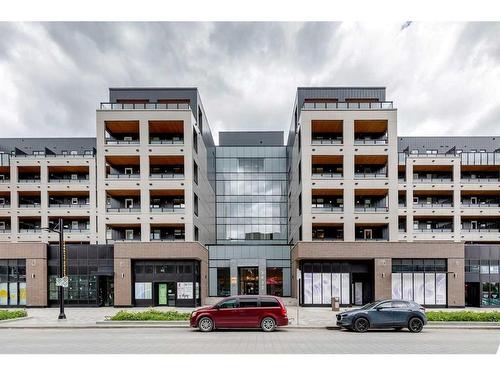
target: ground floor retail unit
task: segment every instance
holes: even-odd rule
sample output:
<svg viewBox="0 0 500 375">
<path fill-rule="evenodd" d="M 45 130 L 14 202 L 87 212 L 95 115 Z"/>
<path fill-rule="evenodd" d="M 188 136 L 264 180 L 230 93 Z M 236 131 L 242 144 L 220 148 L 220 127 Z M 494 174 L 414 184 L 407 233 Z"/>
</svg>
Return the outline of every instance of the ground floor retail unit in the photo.
<svg viewBox="0 0 500 375">
<path fill-rule="evenodd" d="M 209 257 L 209 250 L 196 242 L 131 243 L 124 242 L 111 245 L 86 245 L 68 244 L 66 265 L 69 284 L 64 293 L 66 306 L 152 306 L 197 307 L 227 295 L 242 294 L 268 294 L 299 299 L 301 306 L 330 306 L 332 298 L 337 298 L 342 306 L 354 306 L 384 298 L 399 298 L 411 300 L 431 307 L 500 306 L 499 285 L 500 244 L 474 245 L 449 242 L 391 243 L 301 242 L 292 247 L 287 260 L 286 247 L 250 247 L 220 248 Z M 0 243 L 0 308 L 21 306 L 36 307 L 54 306 L 58 304 L 58 290 L 54 282 L 58 275 L 59 255 L 58 246 L 39 243 Z"/>
</svg>

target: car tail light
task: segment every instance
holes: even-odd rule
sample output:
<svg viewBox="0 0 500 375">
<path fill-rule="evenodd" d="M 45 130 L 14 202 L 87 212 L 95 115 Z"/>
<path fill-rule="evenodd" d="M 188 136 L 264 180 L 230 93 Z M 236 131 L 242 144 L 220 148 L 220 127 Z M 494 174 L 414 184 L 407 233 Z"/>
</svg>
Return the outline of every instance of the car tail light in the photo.
<svg viewBox="0 0 500 375">
<path fill-rule="evenodd" d="M 285 306 L 283 305 L 281 305 L 281 314 L 282 316 L 286 316 L 287 315 L 287 311 Z"/>
</svg>

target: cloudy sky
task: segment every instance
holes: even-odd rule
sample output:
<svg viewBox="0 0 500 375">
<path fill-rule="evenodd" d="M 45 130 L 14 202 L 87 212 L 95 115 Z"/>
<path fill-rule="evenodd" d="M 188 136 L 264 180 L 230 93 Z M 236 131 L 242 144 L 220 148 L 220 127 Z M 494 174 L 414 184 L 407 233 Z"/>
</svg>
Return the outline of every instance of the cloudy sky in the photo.
<svg viewBox="0 0 500 375">
<path fill-rule="evenodd" d="M 198 86 L 213 131 L 230 130 L 288 129 L 296 86 L 386 86 L 388 100 L 393 100 L 398 110 L 399 135 L 500 135 L 500 23 L 194 23 L 0 23 L 0 137 L 52 136 L 95 136 L 95 110 L 100 101 L 107 101 L 107 87 L 134 86 Z"/>
</svg>

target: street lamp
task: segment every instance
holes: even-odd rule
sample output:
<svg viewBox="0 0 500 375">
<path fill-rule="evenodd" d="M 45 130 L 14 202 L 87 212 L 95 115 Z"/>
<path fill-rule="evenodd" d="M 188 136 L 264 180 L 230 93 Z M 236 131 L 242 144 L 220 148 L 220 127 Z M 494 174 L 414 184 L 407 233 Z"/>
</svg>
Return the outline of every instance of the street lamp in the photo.
<svg viewBox="0 0 500 375">
<path fill-rule="evenodd" d="M 65 275 L 64 267 L 63 258 L 65 258 L 64 253 L 64 239 L 63 235 L 64 227 L 62 218 L 59 218 L 58 223 L 52 228 L 41 228 L 50 232 L 54 232 L 59 234 L 59 278 L 63 278 Z M 58 319 L 66 319 L 64 308 L 64 290 L 62 284 L 59 288 L 59 301 L 60 311 Z"/>
</svg>

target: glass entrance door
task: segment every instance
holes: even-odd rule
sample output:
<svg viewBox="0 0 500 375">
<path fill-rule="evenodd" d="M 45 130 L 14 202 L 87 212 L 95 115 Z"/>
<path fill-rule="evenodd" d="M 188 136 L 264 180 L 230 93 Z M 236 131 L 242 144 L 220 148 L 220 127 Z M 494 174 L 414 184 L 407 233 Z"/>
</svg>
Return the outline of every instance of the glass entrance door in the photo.
<svg viewBox="0 0 500 375">
<path fill-rule="evenodd" d="M 161 306 L 166 306 L 168 301 L 167 294 L 167 284 L 165 283 L 159 283 L 158 286 L 158 305 Z"/>
<path fill-rule="evenodd" d="M 255 295 L 259 294 L 259 284 L 258 267 L 243 267 L 238 269 L 239 279 L 239 295 Z"/>
</svg>

